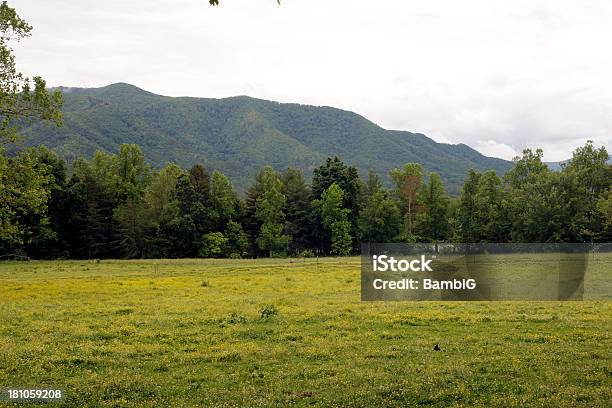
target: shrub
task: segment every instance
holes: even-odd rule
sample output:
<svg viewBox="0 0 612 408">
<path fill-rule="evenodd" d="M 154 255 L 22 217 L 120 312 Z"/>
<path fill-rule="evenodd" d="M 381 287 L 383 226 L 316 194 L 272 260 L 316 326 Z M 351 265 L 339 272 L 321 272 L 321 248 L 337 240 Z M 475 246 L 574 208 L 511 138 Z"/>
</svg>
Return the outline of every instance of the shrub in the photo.
<svg viewBox="0 0 612 408">
<path fill-rule="evenodd" d="M 299 253 L 299 257 L 306 258 L 311 258 L 315 257 L 315 253 L 311 250 L 310 249 L 306 249 Z"/>
<path fill-rule="evenodd" d="M 199 255 L 204 258 L 216 258 L 221 257 L 224 253 L 227 243 L 227 238 L 220 232 L 215 232 L 206 234 L 202 237 L 201 246 L 200 245 Z"/>
<path fill-rule="evenodd" d="M 244 316 L 239 314 L 236 312 L 232 312 L 225 320 L 226 323 L 233 324 L 238 324 L 247 322 L 248 319 Z"/>
<path fill-rule="evenodd" d="M 266 305 L 261 309 L 260 314 L 260 318 L 263 319 L 268 319 L 273 316 L 277 315 L 278 311 L 274 305 Z"/>
</svg>

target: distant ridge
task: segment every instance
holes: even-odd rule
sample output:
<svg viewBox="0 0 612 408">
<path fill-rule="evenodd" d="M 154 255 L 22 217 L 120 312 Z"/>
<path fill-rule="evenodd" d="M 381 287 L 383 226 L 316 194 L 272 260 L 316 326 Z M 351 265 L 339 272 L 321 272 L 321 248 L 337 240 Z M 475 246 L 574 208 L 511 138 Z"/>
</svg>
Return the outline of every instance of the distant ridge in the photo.
<svg viewBox="0 0 612 408">
<path fill-rule="evenodd" d="M 64 127 L 58 128 L 48 125 L 36 124 L 24 130 L 27 145 L 46 144 L 70 162 L 80 156 L 89 157 L 98 149 L 116 153 L 121 143 L 134 143 L 141 146 L 148 161 L 158 168 L 171 161 L 186 168 L 198 162 L 211 169 L 217 169 L 231 177 L 239 190 L 245 190 L 260 167 L 269 164 L 279 171 L 291 166 L 301 168 L 309 178 L 312 170 L 330 156 L 338 155 L 348 164 L 355 165 L 363 175 L 371 168 L 386 179 L 389 170 L 409 162 L 421 162 L 426 170 L 440 173 L 450 193 L 457 194 L 469 168 L 484 170 L 492 169 L 502 174 L 512 165 L 509 161 L 485 156 L 464 144 L 457 145 L 438 143 L 422 134 L 384 129 L 355 113 L 330 107 L 319 107 L 289 103 L 280 103 L 243 96 L 220 99 L 160 96 L 126 83 L 118 83 L 99 88 L 58 87 L 64 94 Z"/>
</svg>

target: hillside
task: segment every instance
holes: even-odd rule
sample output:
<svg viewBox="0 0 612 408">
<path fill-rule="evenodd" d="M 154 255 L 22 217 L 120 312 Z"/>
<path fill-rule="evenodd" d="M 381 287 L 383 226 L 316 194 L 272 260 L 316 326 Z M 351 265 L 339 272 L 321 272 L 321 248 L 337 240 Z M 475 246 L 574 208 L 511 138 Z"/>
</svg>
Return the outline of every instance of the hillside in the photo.
<svg viewBox="0 0 612 408">
<path fill-rule="evenodd" d="M 426 170 L 440 173 L 447 185 L 449 192 L 456 194 L 469 168 L 481 170 L 493 169 L 503 174 L 510 166 L 510 162 L 485 156 L 464 144 L 455 145 L 438 143 L 421 134 L 384 129 L 354 113 L 334 108 L 279 103 L 242 96 L 219 99 L 159 96 L 128 84 L 119 83 L 99 88 L 62 88 L 65 97 L 64 126 L 60 128 L 39 124 L 32 125 L 24 130 L 27 145 L 46 144 L 70 162 L 80 156 L 90 157 L 97 148 L 116 153 L 121 143 L 134 143 L 141 146 L 148 161 L 158 168 L 171 161 L 185 167 L 199 162 L 211 169 L 217 169 L 230 176 L 239 190 L 245 190 L 260 167 L 270 163 L 278 171 L 290 166 L 301 168 L 307 176 L 329 156 L 337 155 L 349 164 L 356 165 L 363 175 L 371 168 L 385 177 L 389 170 L 408 162 L 421 162 Z"/>
</svg>

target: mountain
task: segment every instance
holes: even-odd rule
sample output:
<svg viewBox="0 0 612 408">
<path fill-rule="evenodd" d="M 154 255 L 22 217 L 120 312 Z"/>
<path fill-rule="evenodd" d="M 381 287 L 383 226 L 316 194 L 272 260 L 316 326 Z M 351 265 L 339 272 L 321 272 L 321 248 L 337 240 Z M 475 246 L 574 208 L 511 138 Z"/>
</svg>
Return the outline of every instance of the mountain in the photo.
<svg viewBox="0 0 612 408">
<path fill-rule="evenodd" d="M 119 83 L 99 88 L 60 88 L 64 95 L 64 125 L 60 128 L 44 124 L 35 124 L 24 129 L 26 145 L 46 144 L 70 162 L 80 156 L 89 157 L 98 149 L 116 153 L 121 143 L 132 143 L 140 145 L 148 161 L 157 168 L 173 161 L 184 168 L 200 162 L 210 169 L 218 169 L 230 177 L 241 192 L 247 188 L 259 168 L 269 164 L 279 171 L 291 166 L 301 168 L 307 176 L 329 156 L 337 155 L 348 164 L 355 165 L 364 176 L 370 168 L 386 178 L 389 170 L 409 162 L 421 162 L 427 171 L 437 171 L 442 177 L 450 193 L 457 193 L 469 169 L 486 170 L 491 169 L 504 173 L 512 164 L 501 159 L 486 157 L 464 144 L 457 145 L 438 143 L 422 134 L 384 129 L 355 113 L 334 108 L 279 103 L 242 96 L 219 99 L 163 96 L 154 94 L 125 83 Z"/>
</svg>

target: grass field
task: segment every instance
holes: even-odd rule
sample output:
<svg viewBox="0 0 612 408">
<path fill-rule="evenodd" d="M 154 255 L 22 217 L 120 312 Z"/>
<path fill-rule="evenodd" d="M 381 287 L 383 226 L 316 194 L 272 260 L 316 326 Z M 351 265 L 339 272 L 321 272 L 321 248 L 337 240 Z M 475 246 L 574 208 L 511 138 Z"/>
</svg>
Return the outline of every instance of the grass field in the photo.
<svg viewBox="0 0 612 408">
<path fill-rule="evenodd" d="M 0 263 L 0 387 L 51 386 L 66 389 L 65 406 L 167 407 L 198 406 L 336 406 L 340 407 L 417 406 L 482 406 L 605 407 L 612 401 L 612 301 L 552 302 L 360 302 L 360 271 L 358 258 L 318 260 L 219 260 L 8 262 Z M 443 351 L 432 351 L 437 342 Z"/>
</svg>

